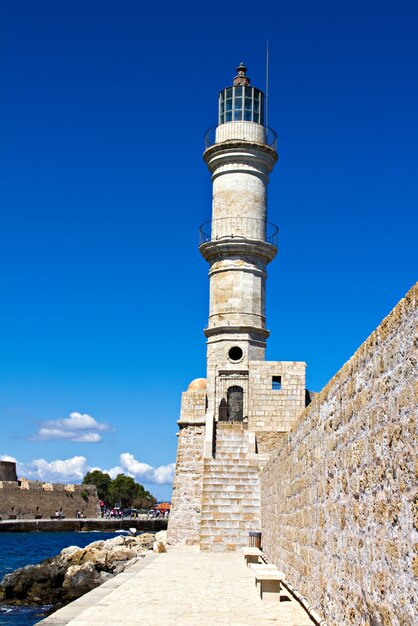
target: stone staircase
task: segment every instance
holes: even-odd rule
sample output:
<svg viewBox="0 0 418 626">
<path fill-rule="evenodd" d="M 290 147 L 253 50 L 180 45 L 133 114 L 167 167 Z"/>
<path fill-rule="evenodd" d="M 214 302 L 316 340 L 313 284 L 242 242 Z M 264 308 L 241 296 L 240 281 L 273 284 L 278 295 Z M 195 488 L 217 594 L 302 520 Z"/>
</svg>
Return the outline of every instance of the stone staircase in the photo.
<svg viewBox="0 0 418 626">
<path fill-rule="evenodd" d="M 200 550 L 205 551 L 235 551 L 248 544 L 248 531 L 260 529 L 260 504 L 258 458 L 254 451 L 250 450 L 248 433 L 246 424 L 240 423 L 217 422 L 215 434 L 216 441 L 214 458 L 204 459 L 202 503 L 200 533 Z"/>
</svg>

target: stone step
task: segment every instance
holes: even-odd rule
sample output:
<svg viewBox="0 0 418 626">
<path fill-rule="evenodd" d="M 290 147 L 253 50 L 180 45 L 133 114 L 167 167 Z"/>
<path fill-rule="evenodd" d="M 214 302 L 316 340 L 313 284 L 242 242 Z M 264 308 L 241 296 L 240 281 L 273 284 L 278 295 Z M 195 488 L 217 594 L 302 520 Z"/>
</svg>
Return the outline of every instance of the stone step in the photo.
<svg viewBox="0 0 418 626">
<path fill-rule="evenodd" d="M 234 506 L 242 510 L 225 511 L 226 506 L 227 502 L 225 500 L 217 499 L 215 500 L 207 501 L 202 504 L 201 512 L 212 513 L 216 511 L 224 513 L 224 512 L 229 513 L 240 516 L 249 513 L 259 512 L 259 502 L 241 501 L 243 500 L 234 503 Z"/>
<path fill-rule="evenodd" d="M 256 472 L 208 472 L 205 477 L 204 482 L 216 482 L 221 484 L 227 482 L 231 483 L 240 482 L 255 481 L 255 484 L 258 484 L 258 477 Z"/>
<path fill-rule="evenodd" d="M 239 505 L 235 505 L 227 506 L 225 504 L 221 504 L 216 507 L 210 504 L 203 507 L 201 513 L 202 519 L 206 519 L 209 515 L 213 515 L 215 511 L 221 514 L 237 514 L 241 515 L 257 513 L 258 515 L 259 507 L 256 505 L 249 505 L 249 504 L 244 507 Z"/>
<path fill-rule="evenodd" d="M 253 464 L 258 464 L 258 456 L 254 454 L 242 453 L 234 453 L 233 452 L 226 454 L 213 457 L 215 458 L 205 459 L 204 464 L 218 463 L 224 461 L 229 461 L 231 462 L 235 460 L 239 460 L 243 462 L 247 462 Z"/>
<path fill-rule="evenodd" d="M 248 536 L 248 532 L 244 531 L 242 534 L 236 535 L 232 534 L 218 535 L 202 534 L 200 542 L 201 550 L 204 545 L 206 550 L 212 550 L 214 545 L 215 546 L 220 544 L 224 546 L 228 544 L 235 544 L 238 549 L 248 546 L 249 541 Z"/>
<path fill-rule="evenodd" d="M 259 485 L 257 483 L 253 484 L 249 483 L 248 484 L 240 483 L 241 484 L 233 483 L 216 483 L 218 484 L 208 483 L 204 482 L 203 487 L 203 492 L 206 493 L 212 491 L 215 495 L 222 494 L 226 494 L 232 497 L 236 493 L 243 493 L 249 494 L 253 493 L 259 489 L 256 489 Z"/>
<path fill-rule="evenodd" d="M 258 464 L 254 463 L 250 464 L 227 460 L 220 460 L 213 464 L 205 465 L 205 471 L 221 472 L 223 471 L 228 472 L 245 472 L 258 473 Z"/>
<path fill-rule="evenodd" d="M 212 490 L 214 491 L 206 490 L 202 493 L 202 503 L 210 502 L 217 500 L 221 501 L 221 505 L 227 505 L 225 501 L 229 501 L 233 504 L 238 504 L 248 506 L 253 504 L 258 504 L 260 500 L 258 488 L 250 491 L 230 491 Z"/>
<path fill-rule="evenodd" d="M 203 491 L 207 492 L 211 490 L 215 492 L 235 493 L 237 491 L 241 491 L 247 493 L 253 492 L 257 489 L 259 485 L 258 481 L 249 479 L 239 482 L 235 481 L 231 482 L 227 482 L 223 480 L 218 480 L 214 480 L 210 481 L 205 481 L 203 485 Z M 245 488 L 250 487 L 250 490 Z"/>
<path fill-rule="evenodd" d="M 256 529 L 260 527 L 259 518 L 258 516 L 253 516 L 249 519 L 244 521 L 230 520 L 204 520 L 200 527 L 201 536 L 213 535 L 222 536 L 223 533 L 230 536 L 234 534 L 238 536 L 244 535 L 248 536 L 249 531 Z"/>
<path fill-rule="evenodd" d="M 243 495 L 232 498 L 228 496 L 224 497 L 221 495 L 208 494 L 204 493 L 202 501 L 202 510 L 215 506 L 220 508 L 223 507 L 222 510 L 229 506 L 231 507 L 233 506 L 242 508 L 257 508 L 260 503 L 260 497 L 253 497 Z"/>
<path fill-rule="evenodd" d="M 201 526 L 201 538 L 212 537 L 216 536 L 224 538 L 233 536 L 242 538 L 243 541 L 248 541 L 249 532 L 260 527 L 259 518 L 253 519 L 240 525 L 232 525 L 229 521 L 229 526 L 227 526 L 228 522 L 224 522 L 216 527 L 213 521 L 206 526 Z"/>
<path fill-rule="evenodd" d="M 218 542 L 229 542 L 233 541 L 239 545 L 248 546 L 249 540 L 249 531 L 246 529 L 237 530 L 239 529 L 234 529 L 230 532 L 226 529 L 216 533 L 210 533 L 209 530 L 206 534 L 202 528 L 201 538 L 200 539 L 201 543 Z M 258 527 L 256 525 L 252 527 Z"/>
<path fill-rule="evenodd" d="M 249 493 L 253 492 L 258 489 L 259 484 L 258 481 L 249 479 L 238 481 L 234 481 L 218 480 L 214 479 L 203 482 L 203 491 L 208 491 L 212 489 L 215 492 L 235 493 L 237 490 L 244 492 Z"/>
<path fill-rule="evenodd" d="M 229 446 L 217 446 L 215 450 L 215 458 L 219 457 L 220 456 L 226 456 L 232 454 L 248 455 L 248 449 L 242 446 L 235 446 L 237 447 Z"/>
<path fill-rule="evenodd" d="M 236 513 L 235 519 L 232 514 L 228 516 L 227 512 L 222 515 L 216 511 L 206 511 L 206 515 L 202 521 L 200 528 L 221 528 L 225 527 L 229 528 L 228 524 L 232 524 L 235 528 L 241 528 L 241 522 L 253 522 L 259 519 L 259 514 L 255 511 L 252 513 Z"/>
<path fill-rule="evenodd" d="M 227 503 L 243 506 L 257 506 L 260 501 L 258 494 L 254 495 L 249 492 L 233 492 L 233 495 L 227 492 L 223 493 L 224 492 L 204 492 L 202 495 L 202 505 L 204 506 L 207 504 L 212 505 L 217 502 L 221 506 L 227 506 Z"/>
<path fill-rule="evenodd" d="M 247 469 L 239 468 L 225 468 L 219 469 L 211 468 L 207 468 L 204 473 L 203 482 L 204 484 L 214 480 L 218 482 L 220 481 L 224 484 L 228 483 L 232 484 L 244 482 L 249 480 L 259 482 L 259 476 L 258 471 L 254 468 Z"/>
<path fill-rule="evenodd" d="M 245 425 L 241 422 L 242 423 L 234 423 L 228 422 L 221 421 L 217 422 L 216 427 L 217 432 L 230 432 L 237 431 L 244 432 L 248 431 L 248 428 L 246 424 Z"/>
<path fill-rule="evenodd" d="M 227 454 L 217 454 L 213 460 L 215 462 L 221 463 L 225 461 L 226 462 L 233 462 L 243 464 L 249 462 L 253 463 L 258 465 L 258 459 L 253 458 L 249 458 L 247 454 L 241 453 L 233 453 L 231 452 Z"/>
<path fill-rule="evenodd" d="M 247 433 L 235 432 L 229 432 L 231 433 L 217 431 L 216 436 L 216 441 L 218 442 L 231 441 L 238 442 L 236 441 L 246 442 L 248 441 L 248 437 Z"/>
<path fill-rule="evenodd" d="M 234 497 L 230 497 L 226 495 L 219 494 L 215 496 L 216 495 L 210 494 L 203 494 L 202 501 L 202 510 L 206 509 L 209 507 L 224 507 L 229 503 L 233 505 L 244 507 L 258 507 L 261 500 L 257 497 L 252 497 L 248 494 L 238 494 Z"/>
<path fill-rule="evenodd" d="M 221 434 L 217 432 L 216 437 L 216 444 L 223 443 L 233 443 L 248 444 L 248 438 L 246 434 L 236 433 Z"/>
<path fill-rule="evenodd" d="M 251 503 L 247 501 L 242 503 L 241 502 L 242 506 L 240 506 L 241 510 L 239 511 L 234 510 L 230 512 L 226 511 L 227 514 L 242 516 L 246 514 L 251 514 L 255 513 L 259 514 L 259 510 L 260 508 L 259 503 Z M 210 502 L 206 502 L 203 506 L 202 504 L 201 513 L 212 513 L 216 511 L 219 512 L 225 513 L 225 501 L 217 500 Z M 237 505 L 237 503 L 234 504 Z"/>
<path fill-rule="evenodd" d="M 246 529 L 234 529 L 229 532 L 228 529 L 224 529 L 219 532 L 215 533 L 206 533 L 202 528 L 202 533 L 200 539 L 201 543 L 218 543 L 223 542 L 227 543 L 232 542 L 242 546 L 248 546 L 249 540 L 249 531 Z M 252 527 L 258 527 L 256 525 Z"/>
<path fill-rule="evenodd" d="M 256 460 L 242 459 L 244 460 L 228 459 L 218 459 L 205 463 L 204 466 L 205 471 L 210 471 L 210 470 L 219 472 L 224 469 L 229 472 L 232 471 L 245 471 L 258 472 L 258 463 Z"/>
</svg>

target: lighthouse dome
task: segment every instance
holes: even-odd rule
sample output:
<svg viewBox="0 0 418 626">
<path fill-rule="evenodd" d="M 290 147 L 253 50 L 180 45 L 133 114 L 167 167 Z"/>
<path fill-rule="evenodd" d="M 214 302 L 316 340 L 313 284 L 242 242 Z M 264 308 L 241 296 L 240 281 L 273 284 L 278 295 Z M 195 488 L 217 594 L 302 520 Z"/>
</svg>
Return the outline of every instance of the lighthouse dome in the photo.
<svg viewBox="0 0 418 626">
<path fill-rule="evenodd" d="M 206 390 L 207 386 L 207 379 L 205 378 L 197 378 L 190 382 L 189 386 L 188 387 L 188 391 Z"/>
</svg>

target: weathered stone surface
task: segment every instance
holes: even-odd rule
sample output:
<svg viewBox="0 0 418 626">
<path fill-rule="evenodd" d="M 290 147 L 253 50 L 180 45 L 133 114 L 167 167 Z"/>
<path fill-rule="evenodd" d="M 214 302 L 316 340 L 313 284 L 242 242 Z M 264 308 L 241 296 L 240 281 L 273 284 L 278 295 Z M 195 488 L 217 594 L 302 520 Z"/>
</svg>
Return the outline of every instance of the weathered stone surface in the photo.
<svg viewBox="0 0 418 626">
<path fill-rule="evenodd" d="M 416 549 L 418 544 L 417 521 L 417 373 L 418 283 L 386 318 L 306 409 L 297 424 L 275 452 L 261 474 L 262 547 L 269 557 L 319 610 L 330 624 L 359 624 L 371 626 L 409 626 L 415 623 L 418 600 Z"/>
<path fill-rule="evenodd" d="M 48 519 L 60 510 L 67 517 L 76 517 L 77 511 L 82 511 L 85 517 L 102 517 L 96 487 L 92 485 L 69 485 L 58 483 L 45 483 L 38 481 L 29 481 L 24 479 L 20 481 L 0 481 L 0 518 L 6 520 L 11 518 L 28 519 L 33 519 L 37 518 Z"/>
<path fill-rule="evenodd" d="M 189 425 L 181 428 L 179 435 L 175 475 L 173 485 L 172 506 L 168 526 L 168 544 L 191 545 L 199 543 L 200 535 L 200 521 L 203 474 L 203 452 L 205 428 L 203 425 Z"/>
</svg>

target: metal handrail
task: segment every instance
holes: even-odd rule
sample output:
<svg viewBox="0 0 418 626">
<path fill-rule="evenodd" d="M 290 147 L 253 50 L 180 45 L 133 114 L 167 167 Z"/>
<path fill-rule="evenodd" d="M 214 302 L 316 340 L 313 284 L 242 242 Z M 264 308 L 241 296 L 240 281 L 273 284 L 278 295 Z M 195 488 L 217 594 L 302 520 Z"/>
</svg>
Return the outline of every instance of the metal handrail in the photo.
<svg viewBox="0 0 418 626">
<path fill-rule="evenodd" d="M 219 240 L 234 238 L 255 241 L 264 241 L 277 247 L 278 233 L 278 227 L 274 224 L 257 218 L 239 217 L 226 217 L 224 218 L 219 218 L 203 223 L 199 229 L 199 245 L 213 241 L 221 241 Z"/>
<path fill-rule="evenodd" d="M 249 141 L 250 143 L 254 143 L 254 140 L 248 140 L 241 137 L 237 137 L 235 138 L 231 137 L 223 140 L 224 141 L 216 141 L 216 131 L 219 126 L 213 126 L 206 131 L 205 136 L 205 149 L 206 149 L 216 144 L 221 144 L 233 141 Z M 277 134 L 272 128 L 268 127 L 264 127 L 266 135 L 266 140 L 262 143 L 270 147 L 274 150 L 278 149 L 277 148 Z M 229 122 L 226 124 L 232 124 L 235 122 Z"/>
</svg>

